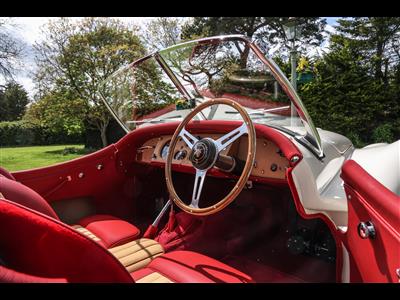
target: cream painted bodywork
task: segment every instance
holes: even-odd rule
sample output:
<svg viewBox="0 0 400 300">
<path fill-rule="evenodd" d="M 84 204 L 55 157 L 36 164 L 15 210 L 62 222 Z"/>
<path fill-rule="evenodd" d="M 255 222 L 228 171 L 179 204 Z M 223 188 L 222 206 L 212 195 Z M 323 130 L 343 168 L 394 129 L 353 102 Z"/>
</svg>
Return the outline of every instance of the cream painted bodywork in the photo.
<svg viewBox="0 0 400 300">
<path fill-rule="evenodd" d="M 303 160 L 293 169 L 292 174 L 296 189 L 306 214 L 322 213 L 332 220 L 335 225 L 343 231 L 346 231 L 347 225 L 347 201 L 343 181 L 340 177 L 342 167 L 345 161 L 349 159 L 355 160 L 359 164 L 372 176 L 393 192 L 398 195 L 400 194 L 400 140 L 391 144 L 374 144 L 361 149 L 354 149 L 350 142 L 347 138 L 331 132 L 320 130 L 320 134 L 322 138 L 323 142 L 325 157 L 323 160 L 319 160 L 293 138 L 288 136 L 299 149 L 303 155 Z"/>
<path fill-rule="evenodd" d="M 347 201 L 342 181 L 340 177 L 340 173 L 342 165 L 354 149 L 351 143 L 347 138 L 331 132 L 320 130 L 320 135 L 322 139 L 325 156 L 322 160 L 318 159 L 306 148 L 296 141 L 293 137 L 287 136 L 299 149 L 303 155 L 303 159 L 295 166 L 292 172 L 293 180 L 301 203 L 306 214 L 313 215 L 311 214 L 321 213 L 325 215 L 334 223 L 336 227 L 346 228 L 347 224 Z"/>
<path fill-rule="evenodd" d="M 369 174 L 375 178 L 390 190 L 398 195 L 400 194 L 400 140 L 391 144 L 379 144 L 371 145 L 361 149 L 354 149 L 352 145 L 348 146 L 348 141 L 345 137 L 343 145 L 339 142 L 340 138 L 337 134 L 334 141 L 330 140 L 335 134 L 329 133 L 320 135 L 328 139 L 324 144 L 325 160 L 319 160 L 315 157 L 306 149 L 292 138 L 291 139 L 299 148 L 304 157 L 294 168 L 292 172 L 293 180 L 301 203 L 304 209 L 305 213 L 310 215 L 318 213 L 324 214 L 333 222 L 338 230 L 344 234 L 347 230 L 348 215 L 347 198 L 344 189 L 344 184 L 340 176 L 342 166 L 347 159 L 353 159 L 365 169 Z M 349 252 L 342 243 L 342 263 L 341 282 L 346 283 L 350 282 L 350 273 Z"/>
<path fill-rule="evenodd" d="M 342 242 L 342 267 L 341 282 L 344 283 L 350 283 L 350 262 L 348 250 L 346 248 Z"/>
</svg>

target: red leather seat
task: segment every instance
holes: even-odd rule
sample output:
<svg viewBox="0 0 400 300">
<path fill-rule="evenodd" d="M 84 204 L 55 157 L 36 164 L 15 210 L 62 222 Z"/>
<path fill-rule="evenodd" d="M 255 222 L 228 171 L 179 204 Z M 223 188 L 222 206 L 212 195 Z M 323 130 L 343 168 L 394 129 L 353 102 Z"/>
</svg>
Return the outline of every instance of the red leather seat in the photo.
<svg viewBox="0 0 400 300">
<path fill-rule="evenodd" d="M 162 255 L 153 260 L 148 266 L 132 273 L 131 274 L 135 281 L 140 282 L 162 282 L 159 277 L 164 277 L 164 282 L 167 278 L 170 282 L 183 283 L 243 283 L 252 282 L 252 278 L 245 274 L 225 264 L 204 255 L 190 251 L 174 251 Z M 147 277 L 148 281 L 143 280 Z"/>
<path fill-rule="evenodd" d="M 155 258 L 145 267 L 129 274 L 127 270 L 116 257 L 104 248 L 109 248 L 132 241 L 139 235 L 139 231 L 134 225 L 114 217 L 106 215 L 97 215 L 85 218 L 80 221 L 80 228 L 85 228 L 89 233 L 78 234 L 79 228 L 73 228 L 61 222 L 51 206 L 36 192 L 9 177 L 0 175 L 0 198 L 6 198 L 0 201 L 0 247 L 1 251 L 0 264 L 0 282 L 134 282 L 177 282 L 181 283 L 192 282 L 204 283 L 221 282 L 252 282 L 251 278 L 237 270 L 216 260 L 198 253 L 187 251 L 177 251 L 164 254 Z M 1 258 L 6 262 L 7 266 L 1 266 Z"/>
<path fill-rule="evenodd" d="M 135 226 L 125 221 L 110 215 L 92 215 L 94 216 L 85 217 L 79 221 L 79 225 L 80 225 L 88 230 L 93 234 L 101 239 L 102 244 L 107 248 L 111 248 L 116 246 L 121 245 L 139 238 L 140 230 Z"/>
<path fill-rule="evenodd" d="M 76 228 L 81 226 L 86 229 L 84 232 L 80 231 L 91 238 L 103 246 L 109 248 L 120 245 L 138 238 L 140 234 L 139 229 L 134 225 L 110 215 L 93 215 L 82 219 L 78 222 L 80 226 L 72 226 Z M 47 215 L 55 219 L 60 220 L 56 213 L 43 197 L 33 190 L 26 186 L 12 179 L 12 175 L 7 176 L 3 168 L 0 172 L 0 192 L 4 198 L 25 206 Z"/>
<path fill-rule="evenodd" d="M 147 266 L 130 274 L 121 263 L 108 251 L 92 240 L 83 235 L 78 234 L 74 229 L 51 217 L 10 201 L 0 199 L 0 244 L 2 258 L 7 265 L 2 266 L 0 261 L 0 282 L 133 282 L 163 282 L 192 283 L 229 283 L 252 282 L 251 278 L 237 270 L 213 259 L 195 252 L 185 251 L 177 251 L 164 254 L 156 258 Z"/>
</svg>

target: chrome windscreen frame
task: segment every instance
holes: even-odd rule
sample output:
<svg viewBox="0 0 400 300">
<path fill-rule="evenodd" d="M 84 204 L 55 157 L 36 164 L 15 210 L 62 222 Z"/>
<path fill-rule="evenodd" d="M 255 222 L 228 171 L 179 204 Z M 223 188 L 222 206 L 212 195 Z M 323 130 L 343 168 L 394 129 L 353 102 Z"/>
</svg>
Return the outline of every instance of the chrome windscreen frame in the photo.
<svg viewBox="0 0 400 300">
<path fill-rule="evenodd" d="M 324 157 L 322 145 L 320 136 L 306 108 L 295 90 L 288 79 L 281 70 L 271 58 L 267 57 L 255 43 L 245 36 L 241 35 L 221 35 L 223 36 L 218 36 L 203 38 L 178 44 L 152 53 L 144 57 L 137 60 L 114 73 L 111 77 L 120 72 L 129 68 L 134 68 L 147 59 L 153 58 L 157 61 L 176 87 L 184 97 L 189 101 L 191 97 L 190 94 L 182 85 L 168 65 L 162 60 L 162 53 L 188 46 L 189 45 L 209 41 L 239 41 L 244 42 L 271 71 L 272 75 L 279 84 L 289 98 L 292 104 L 295 108 L 299 116 L 302 120 L 309 138 L 312 138 L 314 143 L 309 143 L 313 146 L 316 155 L 320 158 Z M 129 132 L 129 130 L 119 119 L 104 97 L 102 95 L 102 98 L 107 107 L 118 122 L 123 127 L 125 131 Z"/>
</svg>

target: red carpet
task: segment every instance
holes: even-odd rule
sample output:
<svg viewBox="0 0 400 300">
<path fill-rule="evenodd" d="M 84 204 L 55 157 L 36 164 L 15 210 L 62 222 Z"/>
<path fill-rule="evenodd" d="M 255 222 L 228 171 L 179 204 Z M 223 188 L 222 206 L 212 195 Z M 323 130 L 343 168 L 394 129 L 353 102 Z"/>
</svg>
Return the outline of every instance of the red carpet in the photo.
<svg viewBox="0 0 400 300">
<path fill-rule="evenodd" d="M 302 283 L 307 282 L 297 277 L 280 271 L 276 269 L 252 260 L 248 259 L 244 257 L 234 256 L 226 256 L 222 261 L 227 264 L 251 276 L 255 282 L 260 283 Z"/>
</svg>

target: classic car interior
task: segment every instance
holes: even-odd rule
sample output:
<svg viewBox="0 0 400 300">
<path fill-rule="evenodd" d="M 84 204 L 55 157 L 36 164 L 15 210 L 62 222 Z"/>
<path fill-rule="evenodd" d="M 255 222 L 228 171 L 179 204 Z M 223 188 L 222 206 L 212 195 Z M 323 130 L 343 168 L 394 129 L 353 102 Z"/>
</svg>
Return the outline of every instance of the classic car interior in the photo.
<svg viewBox="0 0 400 300">
<path fill-rule="evenodd" d="M 153 239 L 143 238 L 143 233 L 168 199 L 169 191 L 163 174 L 167 159 L 164 147 L 174 144 L 174 151 L 169 151 L 174 185 L 181 199 L 190 199 L 193 191 L 193 168 L 184 152 L 189 152 L 188 145 L 179 138 L 171 144 L 171 136 L 178 127 L 175 122 L 136 129 L 119 142 L 91 155 L 65 163 L 62 169 L 56 166 L 11 174 L 3 170 L 1 193 L 6 200 L 1 200 L 1 209 L 9 218 L 1 218 L 2 237 L 1 242 L 2 268 L 8 268 L 2 280 L 22 280 L 59 281 L 109 281 L 168 282 L 334 282 L 336 278 L 336 246 L 334 237 L 325 223 L 319 219 L 305 220 L 297 213 L 286 177 L 288 170 L 296 163 L 289 163 L 292 156 L 301 155 L 289 139 L 272 128 L 256 125 L 257 146 L 251 166 L 249 180 L 245 179 L 242 191 L 234 201 L 218 209 L 219 213 L 192 215 L 177 207 L 162 219 L 159 232 Z M 211 207 L 215 210 L 215 199 L 220 199 L 235 187 L 239 174 L 227 169 L 227 162 L 220 168 L 211 168 L 202 190 L 198 208 Z M 238 126 L 240 122 L 216 121 L 190 122 L 186 128 L 200 139 L 206 136 L 216 139 Z M 248 138 L 244 136 L 231 142 L 222 152 L 223 157 L 231 157 L 245 165 Z M 188 206 L 192 211 L 197 208 Z"/>
<path fill-rule="evenodd" d="M 264 56 L 258 47 L 241 35 L 202 39 L 165 49 L 138 60 L 118 71 L 105 84 L 109 91 L 105 104 L 126 133 L 117 142 L 95 152 L 61 164 L 11 173 L 0 167 L 0 282 L 109 282 L 144 283 L 351 282 L 398 282 L 400 275 L 400 251 L 400 217 L 398 187 L 399 170 L 388 172 L 390 164 L 400 165 L 400 142 L 382 146 L 378 155 L 378 146 L 355 149 L 347 138 L 334 133 L 317 130 L 300 99 L 278 67 Z M 157 100 L 162 113 L 141 120 L 136 118 L 132 95 L 144 102 Z M 272 77 L 288 95 L 271 100 Z M 250 74 L 239 87 L 240 74 Z M 164 76 L 154 76 L 162 69 L 166 71 Z M 239 69 L 243 63 L 248 65 L 248 70 Z M 214 106 L 230 108 L 217 111 Z M 187 97 L 184 102 L 176 91 Z M 196 96 L 190 98 L 189 87 Z M 146 66 L 141 70 L 138 66 L 141 62 Z M 256 83 L 249 88 L 249 79 Z M 152 69 L 158 63 L 160 70 Z"/>
</svg>

